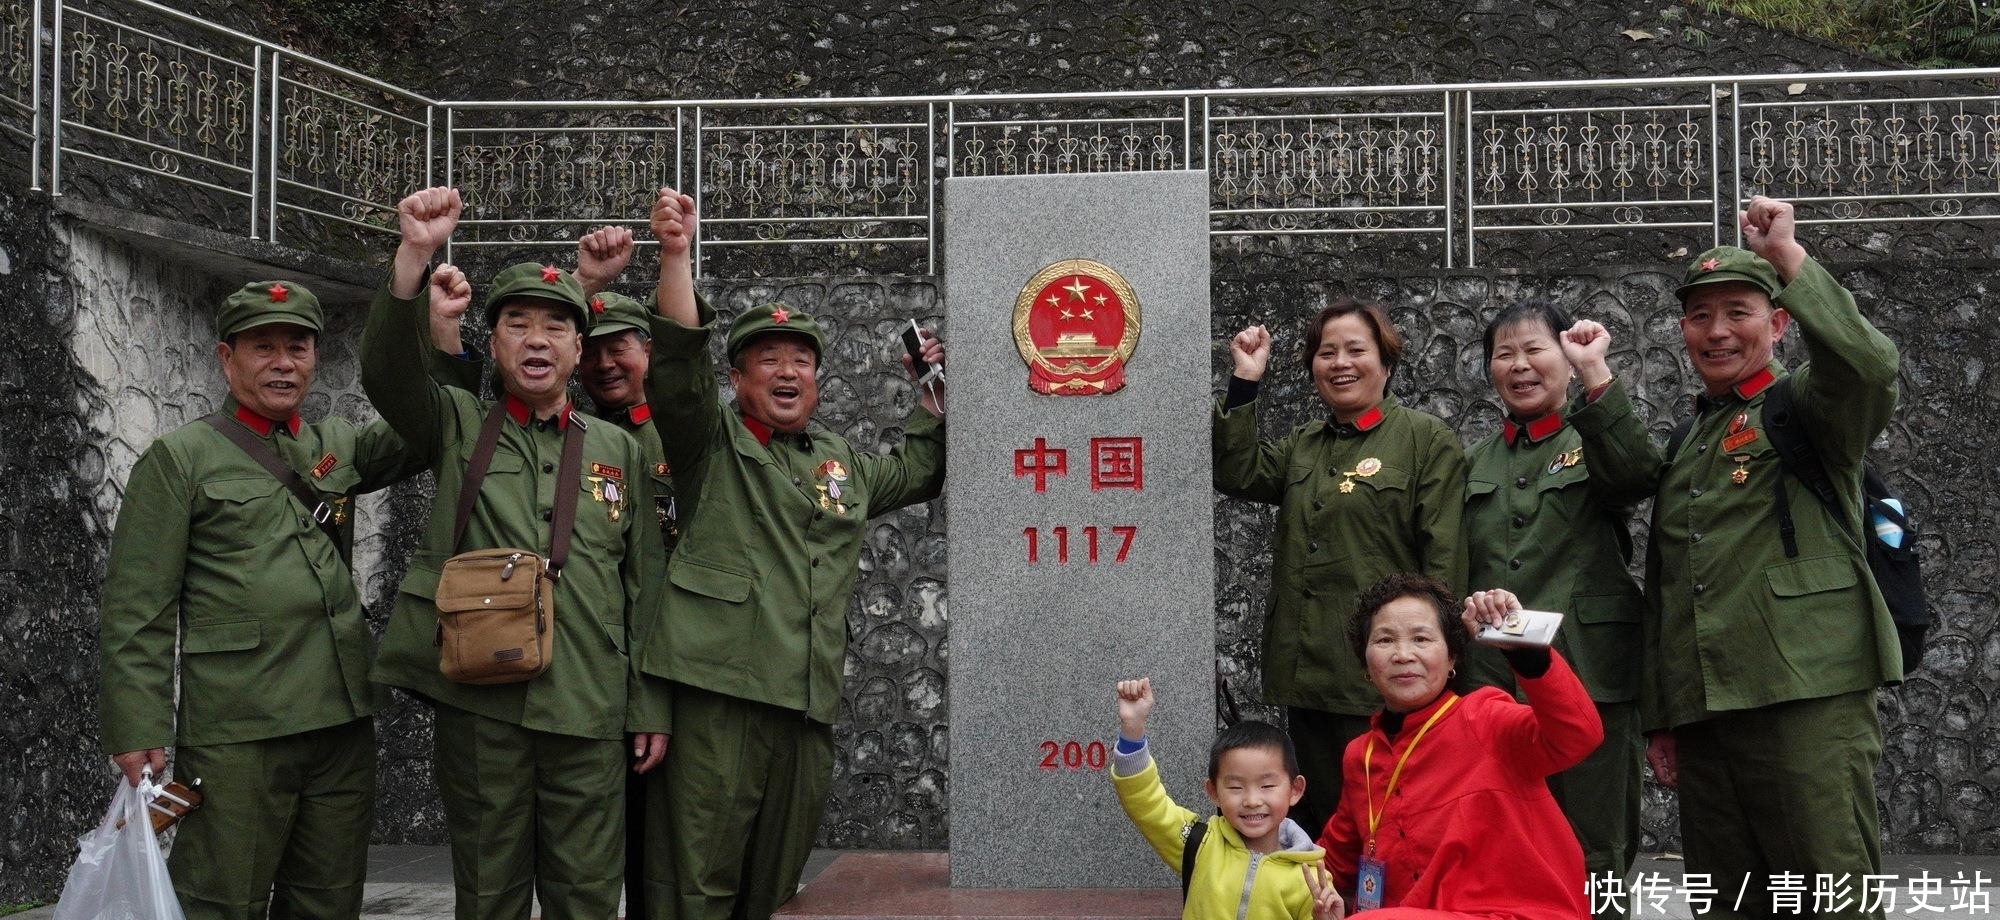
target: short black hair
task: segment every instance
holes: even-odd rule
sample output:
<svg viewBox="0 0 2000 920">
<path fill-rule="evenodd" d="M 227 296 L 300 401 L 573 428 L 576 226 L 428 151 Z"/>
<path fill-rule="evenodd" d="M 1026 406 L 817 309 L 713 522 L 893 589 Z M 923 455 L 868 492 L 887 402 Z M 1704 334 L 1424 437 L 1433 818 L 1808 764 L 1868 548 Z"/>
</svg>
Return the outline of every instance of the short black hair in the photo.
<svg viewBox="0 0 2000 920">
<path fill-rule="evenodd" d="M 1222 731 L 1216 738 L 1211 747 L 1207 776 L 1210 781 L 1216 780 L 1223 756 L 1230 751 L 1247 748 L 1275 749 L 1280 752 L 1288 779 L 1300 775 L 1298 758 L 1294 744 L 1285 731 L 1270 723 L 1257 720 L 1246 720 L 1238 723 Z"/>
<path fill-rule="evenodd" d="M 1488 323 L 1484 335 L 1484 356 L 1490 380 L 1492 357 L 1498 332 L 1502 329 L 1519 323 L 1537 321 L 1542 322 L 1554 336 L 1559 336 L 1573 324 L 1568 314 L 1550 300 L 1539 298 L 1533 298 L 1515 302 L 1502 310 Z"/>
<path fill-rule="evenodd" d="M 1374 616 L 1390 602 L 1407 596 L 1429 601 L 1437 611 L 1439 629 L 1445 639 L 1449 656 L 1454 662 L 1463 660 L 1467 638 L 1458 616 L 1459 599 L 1447 585 L 1435 578 L 1415 573 L 1397 573 L 1384 577 L 1357 594 L 1357 608 L 1349 628 L 1349 637 L 1356 656 L 1365 662 L 1367 644 Z"/>
</svg>

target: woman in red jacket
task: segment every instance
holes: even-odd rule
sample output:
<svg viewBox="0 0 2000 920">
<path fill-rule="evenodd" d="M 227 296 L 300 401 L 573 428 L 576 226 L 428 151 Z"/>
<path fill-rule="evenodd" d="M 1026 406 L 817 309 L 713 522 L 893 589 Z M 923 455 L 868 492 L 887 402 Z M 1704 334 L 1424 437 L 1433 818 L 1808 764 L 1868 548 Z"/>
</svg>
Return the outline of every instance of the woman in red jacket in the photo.
<svg viewBox="0 0 2000 920">
<path fill-rule="evenodd" d="M 1355 911 L 1388 908 L 1378 919 L 1459 916 L 1537 920 L 1581 920 L 1590 914 L 1582 852 L 1570 826 L 1546 787 L 1545 778 L 1583 760 L 1603 738 L 1596 707 L 1563 658 L 1544 648 L 1505 653 L 1529 702 L 1526 706 L 1491 686 L 1461 697 L 1448 688 L 1468 638 L 1483 623 L 1497 623 L 1520 603 L 1506 590 L 1482 591 L 1466 599 L 1461 614 L 1449 588 L 1432 578 L 1405 574 L 1386 577 L 1359 594 L 1351 637 L 1384 704 L 1368 732 L 1346 747 L 1341 805 L 1320 836 L 1329 871 Z"/>
</svg>

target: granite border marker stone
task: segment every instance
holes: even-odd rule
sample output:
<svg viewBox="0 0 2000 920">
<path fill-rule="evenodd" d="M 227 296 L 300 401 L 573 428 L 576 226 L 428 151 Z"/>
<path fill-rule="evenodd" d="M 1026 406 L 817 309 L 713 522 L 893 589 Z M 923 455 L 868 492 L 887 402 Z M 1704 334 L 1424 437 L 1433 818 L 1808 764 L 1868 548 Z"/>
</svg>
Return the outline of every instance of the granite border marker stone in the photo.
<svg viewBox="0 0 2000 920">
<path fill-rule="evenodd" d="M 950 543 L 951 883 L 957 887 L 1045 888 L 1174 886 L 1179 883 L 1123 816 L 1110 783 L 1107 763 L 1116 732 L 1115 680 L 1150 674 L 1159 699 L 1149 737 L 1174 799 L 1201 814 L 1213 813 L 1201 786 L 1214 729 L 1213 523 L 1209 440 L 1210 356 L 1208 198 L 1203 172 L 1172 172 L 949 179 L 944 190 L 946 325 L 950 335 Z M 1139 337 L 1117 392 L 1059 397 L 1030 391 L 1030 371 L 1015 339 L 1016 298 L 1040 271 L 1070 258 L 1095 260 L 1120 274 L 1138 301 Z M 1117 344 L 1100 326 L 1098 345 Z"/>
</svg>

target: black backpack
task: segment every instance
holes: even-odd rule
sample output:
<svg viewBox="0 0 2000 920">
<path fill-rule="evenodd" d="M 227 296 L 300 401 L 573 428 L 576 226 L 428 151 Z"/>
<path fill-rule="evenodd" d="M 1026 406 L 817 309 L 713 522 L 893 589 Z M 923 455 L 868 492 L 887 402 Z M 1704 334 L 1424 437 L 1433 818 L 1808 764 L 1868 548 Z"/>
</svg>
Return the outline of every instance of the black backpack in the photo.
<svg viewBox="0 0 2000 920">
<path fill-rule="evenodd" d="M 1873 464 L 1863 464 L 1862 535 L 1854 534 L 1826 468 L 1794 409 L 1789 377 L 1774 383 L 1765 394 L 1761 424 L 1779 455 L 1781 468 L 1805 484 L 1848 535 L 1864 545 L 1868 569 L 1884 599 L 1896 628 L 1905 678 L 1917 672 L 1924 656 L 1926 637 L 1933 620 L 1926 600 L 1917 545 L 1919 534 L 1908 513 L 1910 504 L 1890 488 Z M 1786 557 L 1797 557 L 1795 526 L 1781 477 L 1774 482 L 1773 497 Z M 1869 524 L 1877 515 L 1900 526 L 1905 534 L 1900 547 L 1892 547 L 1873 534 Z M 1668 443 L 1667 459 L 1676 457 L 1695 420 L 1687 419 L 1677 427 Z M 1893 498 L 1905 511 L 1887 503 Z"/>
<path fill-rule="evenodd" d="M 1181 875 L 1181 892 L 1185 904 L 1194 872 L 1197 853 L 1208 829 L 1208 821 L 1198 818 L 1186 830 Z"/>
</svg>

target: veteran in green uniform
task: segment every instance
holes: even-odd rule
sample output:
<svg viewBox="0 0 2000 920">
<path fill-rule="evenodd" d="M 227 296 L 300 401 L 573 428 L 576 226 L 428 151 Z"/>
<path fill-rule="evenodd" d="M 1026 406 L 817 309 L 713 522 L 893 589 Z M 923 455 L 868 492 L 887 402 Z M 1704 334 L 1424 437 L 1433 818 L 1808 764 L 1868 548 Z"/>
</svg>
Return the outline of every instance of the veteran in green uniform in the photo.
<svg viewBox="0 0 2000 920">
<path fill-rule="evenodd" d="M 579 376 L 594 413 L 633 435 L 645 456 L 665 553 L 671 554 L 678 537 L 677 509 L 668 463 L 645 396 L 644 383 L 650 360 L 649 308 L 629 297 L 604 290 L 628 265 L 635 244 L 629 229 L 608 225 L 579 239 L 577 279 L 587 296 L 594 317 L 584 342 Z M 462 343 L 461 320 L 472 298 L 471 286 L 459 269 L 447 263 L 434 271 L 431 310 L 433 377 L 441 383 L 477 393 L 484 365 L 478 353 Z M 627 917 L 647 917 L 643 872 L 647 791 L 665 772 L 654 770 L 628 777 L 625 907 Z"/>
<path fill-rule="evenodd" d="M 1234 375 L 1213 420 L 1213 482 L 1225 495 L 1279 505 L 1270 591 L 1261 654 L 1265 696 L 1285 707 L 1308 787 L 1299 807 L 1301 825 L 1317 829 L 1338 808 L 1342 757 L 1347 742 L 1365 731 L 1381 700 L 1346 638 L 1360 589 L 1393 572 L 1420 572 L 1462 591 L 1466 580 L 1460 530 L 1464 501 L 1464 455 L 1457 437 L 1441 420 L 1403 405 L 1386 389 L 1403 351 L 1402 339 L 1381 306 L 1344 300 L 1321 311 L 1307 326 L 1303 354 L 1311 381 L 1332 417 L 1303 424 L 1278 439 L 1259 440 L 1256 396 L 1270 359 L 1271 337 L 1261 325 L 1245 329 L 1231 340 Z"/>
<path fill-rule="evenodd" d="M 1689 872 L 1710 873 L 1718 890 L 1735 891 L 1750 876 L 1743 910 L 1716 901 L 1723 916 L 1772 916 L 1771 874 L 1798 873 L 1810 891 L 1822 877 L 1851 887 L 1853 905 L 1831 916 L 1880 916 L 1860 909 L 1862 876 L 1881 871 L 1874 774 L 1882 752 L 1874 689 L 1903 673 L 1894 626 L 1853 534 L 1865 533 L 1860 497 L 1864 451 L 1889 421 L 1897 393 L 1898 351 L 1859 311 L 1853 298 L 1797 243 L 1791 205 L 1758 196 L 1740 216 L 1748 249 L 1716 248 L 1693 260 L 1677 293 L 1684 307 L 1681 327 L 1691 360 L 1704 385 L 1691 430 L 1667 462 L 1657 490 L 1646 578 L 1655 613 L 1646 622 L 1642 692 L 1654 775 L 1679 789 L 1681 827 Z M 1787 369 L 1772 358 L 1773 347 L 1796 321 L 1808 359 L 1789 375 L 1795 408 L 1842 499 L 1846 521 L 1835 520 L 1797 478 L 1784 472 L 1764 425 L 1764 396 Z M 1788 553 L 1776 505 L 1787 502 L 1795 527 Z"/>
<path fill-rule="evenodd" d="M 720 404 L 711 344 L 717 314 L 694 296 L 686 256 L 694 225 L 693 201 L 666 188 L 654 205 L 651 224 L 661 241 L 662 263 L 647 396 L 657 412 L 678 491 L 684 531 L 669 568 L 666 619 L 639 655 L 643 671 L 673 681 L 676 725 L 662 783 L 649 794 L 647 900 L 653 915 L 695 920 L 766 917 L 793 895 L 819 824 L 833 765 L 832 724 L 839 714 L 850 602 L 868 519 L 939 495 L 945 473 L 942 389 L 928 388 L 906 425 L 904 441 L 885 455 L 859 449 L 811 419 L 818 402 L 816 378 L 825 343 L 819 323 L 803 312 L 775 302 L 747 310 L 731 325 L 725 342 L 735 406 Z M 942 365 L 943 349 L 930 337 L 926 357 Z"/>
<path fill-rule="evenodd" d="M 303 284 L 267 280 L 246 285 L 226 300 L 217 317 L 218 355 L 230 395 L 219 414 L 159 437 L 137 460 L 126 486 L 111 549 L 100 627 L 100 713 L 103 745 L 134 784 L 148 768 L 161 775 L 171 744 L 176 775 L 187 783 L 199 778 L 207 803 L 180 824 L 168 869 L 189 920 L 359 917 L 375 794 L 374 714 L 383 700 L 367 678 L 374 647 L 346 557 L 354 521 L 353 498 L 420 472 L 394 431 L 380 422 L 360 428 L 339 417 L 308 425 L 296 413 L 313 383 L 324 316 L 319 302 Z M 315 497 L 310 508 L 224 431 L 259 440 Z"/>
<path fill-rule="evenodd" d="M 479 429 L 495 406 L 464 390 L 437 385 L 426 373 L 428 261 L 454 229 L 462 206 L 456 189 L 434 188 L 414 193 L 398 205 L 402 235 L 388 288 L 376 296 L 362 347 L 362 383 L 382 414 L 437 477 L 437 494 L 423 547 L 412 558 L 383 641 L 374 677 L 428 699 L 436 714 L 434 772 L 445 804 L 459 919 L 526 920 L 533 895 L 547 918 L 613 918 L 622 881 L 626 750 L 642 773 L 663 757 L 671 714 L 664 684 L 639 675 L 630 656 L 656 620 L 661 553 L 642 452 L 628 433 L 571 409 L 566 392 L 591 314 L 575 278 L 558 268 L 527 263 L 506 268 L 490 283 L 485 304 L 505 418 L 462 543 L 453 545 L 455 510 Z M 435 595 L 442 563 L 456 552 L 497 546 L 549 550 L 563 441 L 573 428 L 583 432 L 575 517 L 567 565 L 555 581 L 553 650 L 548 671 L 526 682 L 486 685 L 454 683 L 440 674 Z"/>
<path fill-rule="evenodd" d="M 1639 842 L 1643 742 L 1637 700 L 1644 599 L 1628 568 L 1633 549 L 1628 523 L 1633 506 L 1652 495 L 1661 458 L 1623 386 L 1606 363 L 1611 334 L 1594 320 L 1575 322 L 1548 301 L 1530 300 L 1505 308 L 1487 326 L 1484 343 L 1489 378 L 1506 413 L 1501 428 L 1468 450 L 1465 525 L 1469 584 L 1509 589 L 1527 608 L 1565 613 L 1555 646 L 1576 670 L 1596 704 L 1606 738 L 1584 762 L 1548 778 L 1548 785 L 1578 835 L 1593 884 L 1607 877 L 1622 880 L 1630 870 Z M 1471 682 L 1516 691 L 1508 661 L 1491 647 L 1471 645 L 1464 664 Z M 1569 383 L 1581 378 L 1583 406 L 1570 408 Z"/>
</svg>

